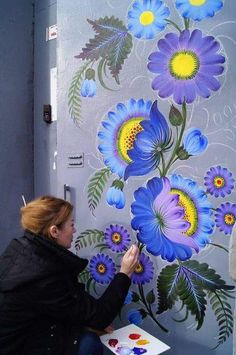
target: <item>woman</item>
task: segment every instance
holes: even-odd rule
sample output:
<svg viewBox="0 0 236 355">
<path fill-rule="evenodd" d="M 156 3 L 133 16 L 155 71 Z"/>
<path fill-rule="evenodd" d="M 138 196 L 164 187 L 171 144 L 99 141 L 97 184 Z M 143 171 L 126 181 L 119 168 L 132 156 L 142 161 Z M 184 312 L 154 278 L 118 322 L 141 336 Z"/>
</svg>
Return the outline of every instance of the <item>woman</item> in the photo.
<svg viewBox="0 0 236 355">
<path fill-rule="evenodd" d="M 12 240 L 6 250 L 0 258 L 0 355 L 87 355 L 91 354 L 98 355 L 102 354 L 102 345 L 96 333 L 85 331 L 86 326 L 100 331 L 109 326 L 122 307 L 130 285 L 130 277 L 137 264 L 139 251 L 134 244 L 124 255 L 121 263 L 120 272 L 116 274 L 107 289 L 98 300 L 86 293 L 84 285 L 78 282 L 78 275 L 87 265 L 88 261 L 78 257 L 69 251 L 75 229 L 73 217 L 73 206 L 68 202 L 61 199 L 49 196 L 44 196 L 29 203 L 21 209 L 21 223 L 25 232 L 23 237 Z"/>
</svg>

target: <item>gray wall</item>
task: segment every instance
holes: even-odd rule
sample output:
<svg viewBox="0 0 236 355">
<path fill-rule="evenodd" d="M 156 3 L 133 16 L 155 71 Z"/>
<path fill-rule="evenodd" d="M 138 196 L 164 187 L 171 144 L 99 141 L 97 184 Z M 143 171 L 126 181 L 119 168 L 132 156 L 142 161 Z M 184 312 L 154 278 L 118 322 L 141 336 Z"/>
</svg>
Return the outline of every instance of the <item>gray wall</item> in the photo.
<svg viewBox="0 0 236 355">
<path fill-rule="evenodd" d="M 54 158 L 54 153 L 56 150 L 56 135 L 57 123 L 55 122 L 48 124 L 43 121 L 43 104 L 50 104 L 50 68 L 56 67 L 56 39 L 46 42 L 46 28 L 52 25 L 56 24 L 56 19 L 57 15 L 56 10 L 56 0 L 35 0 L 35 39 L 34 62 L 34 148 L 34 175 L 35 197 L 45 194 L 56 194 L 57 189 L 56 176 L 56 172 L 53 168 Z"/>
<path fill-rule="evenodd" d="M 0 208 L 0 252 L 4 249 L 10 239 L 20 234 L 19 221 L 19 209 L 22 204 L 21 194 L 23 193 L 28 201 L 33 197 L 33 8 L 31 0 L 0 0 L 0 46 L 1 50 L 0 61 L 0 185 L 1 189 Z"/>
<path fill-rule="evenodd" d="M 97 131 L 102 128 L 100 124 L 107 116 L 108 111 L 116 111 L 116 105 L 120 102 L 125 104 L 130 99 L 158 100 L 159 108 L 164 115 L 168 117 L 171 98 L 163 100 L 151 88 L 151 81 L 154 76 L 147 71 L 147 56 L 156 49 L 156 43 L 159 38 L 164 37 L 163 33 L 151 41 L 133 39 L 134 47 L 120 74 L 121 84 L 119 88 L 109 74 L 104 76 L 106 84 L 117 91 L 107 91 L 97 82 L 97 95 L 92 98 L 81 98 L 81 123 L 76 125 L 69 113 L 68 94 L 74 76 L 85 63 L 76 57 L 95 34 L 87 19 L 95 20 L 107 16 L 114 16 L 126 23 L 128 8 L 134 2 L 129 0 L 121 1 L 114 0 L 88 1 L 58 0 L 58 25 L 59 29 L 58 48 L 58 128 L 57 132 L 58 152 L 58 192 L 63 194 L 63 186 L 66 182 L 71 188 L 71 199 L 75 205 L 78 234 L 88 229 L 97 229 L 103 232 L 110 223 L 125 225 L 135 241 L 136 236 L 130 225 L 131 218 L 130 207 L 135 189 L 146 184 L 147 177 L 132 178 L 125 185 L 126 205 L 124 209 L 117 210 L 106 203 L 105 196 L 109 183 L 107 185 L 93 217 L 88 207 L 87 188 L 89 180 L 94 173 L 105 166 L 97 148 L 98 142 Z M 204 185 L 204 175 L 210 166 L 219 165 L 227 167 L 236 176 L 234 157 L 236 151 L 235 140 L 235 96 L 234 92 L 236 71 L 233 65 L 236 51 L 235 42 L 235 19 L 236 7 L 234 2 L 225 1 L 223 10 L 214 17 L 195 25 L 204 32 L 212 34 L 223 46 L 227 60 L 225 73 L 222 79 L 222 88 L 208 100 L 198 99 L 193 104 L 188 106 L 188 127 L 199 127 L 209 139 L 209 146 L 203 156 L 179 162 L 171 169 L 171 173 L 175 172 L 196 181 L 200 186 Z M 178 313 L 178 305 L 171 310 L 160 315 L 159 321 L 170 330 L 169 335 L 163 332 L 147 316 L 142 326 L 148 331 L 171 346 L 171 350 L 166 353 L 177 355 L 211 355 L 232 354 L 232 336 L 218 348 L 212 351 L 218 331 L 218 326 L 210 305 L 208 304 L 204 323 L 201 329 L 197 332 L 195 319 L 189 315 L 185 322 L 180 323 L 174 322 L 173 318 L 184 319 L 185 309 Z M 192 257 L 200 263 L 206 262 L 229 284 L 233 283 L 228 274 L 228 255 L 220 249 L 209 247 Z M 146 294 L 152 287 L 156 291 L 156 281 L 161 269 L 167 265 L 160 257 L 151 257 L 155 267 L 155 276 L 152 283 L 144 286 Z M 67 168 L 68 155 L 84 152 L 84 168 Z M 227 248 L 229 238 L 216 230 L 211 240 Z M 90 244 L 90 247 L 77 251 L 88 258 L 97 253 L 99 248 Z M 122 316 L 122 322 L 117 321 L 117 327 L 127 324 L 127 307 Z M 234 203 L 236 195 L 235 188 L 228 200 Z M 210 198 L 215 208 L 223 201 Z M 166 0 L 173 13 L 175 2 Z M 98 62 L 94 61 L 93 68 L 97 70 Z M 179 21 L 177 12 L 174 20 Z M 172 28 L 167 32 L 173 32 Z"/>
</svg>

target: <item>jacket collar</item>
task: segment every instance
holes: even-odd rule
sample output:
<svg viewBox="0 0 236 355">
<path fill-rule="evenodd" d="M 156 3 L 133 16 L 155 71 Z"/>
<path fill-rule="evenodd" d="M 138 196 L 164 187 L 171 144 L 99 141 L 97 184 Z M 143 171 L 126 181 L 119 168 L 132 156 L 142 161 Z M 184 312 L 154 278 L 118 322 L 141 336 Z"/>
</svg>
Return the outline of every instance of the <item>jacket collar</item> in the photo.
<svg viewBox="0 0 236 355">
<path fill-rule="evenodd" d="M 69 271 L 77 274 L 83 271 L 87 265 L 89 260 L 81 258 L 77 256 L 70 251 L 63 247 L 57 244 L 52 240 L 42 235 L 37 235 L 27 230 L 26 230 L 24 234 L 25 237 L 41 250 L 42 253 L 46 252 L 45 253 L 58 260 L 66 269 L 70 269 Z"/>
</svg>

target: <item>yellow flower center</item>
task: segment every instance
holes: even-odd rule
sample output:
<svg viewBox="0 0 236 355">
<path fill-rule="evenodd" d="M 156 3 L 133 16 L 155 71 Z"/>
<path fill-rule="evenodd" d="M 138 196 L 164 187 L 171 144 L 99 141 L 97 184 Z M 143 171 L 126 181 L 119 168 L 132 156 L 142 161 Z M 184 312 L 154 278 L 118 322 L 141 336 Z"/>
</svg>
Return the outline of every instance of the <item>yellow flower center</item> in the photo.
<svg viewBox="0 0 236 355">
<path fill-rule="evenodd" d="M 219 176 L 217 176 L 214 178 L 214 182 L 213 182 L 215 187 L 217 188 L 221 188 L 225 185 L 225 181 L 223 177 Z"/>
<path fill-rule="evenodd" d="M 153 23 L 153 22 L 155 18 L 153 12 L 149 11 L 146 11 L 142 12 L 142 13 L 139 18 L 141 25 L 146 26 L 147 26 Z"/>
<path fill-rule="evenodd" d="M 135 272 L 138 273 L 142 273 L 143 269 L 143 267 L 139 262 L 135 269 Z"/>
<path fill-rule="evenodd" d="M 193 6 L 201 6 L 206 3 L 207 0 L 189 0 L 189 3 Z"/>
<path fill-rule="evenodd" d="M 116 232 L 112 234 L 112 241 L 117 244 L 119 244 L 121 241 L 121 235 L 118 233 Z"/>
<path fill-rule="evenodd" d="M 235 216 L 232 214 L 227 214 L 224 216 L 224 220 L 227 225 L 234 225 L 235 221 Z"/>
<path fill-rule="evenodd" d="M 171 193 L 174 194 L 178 194 L 179 196 L 179 200 L 178 205 L 184 208 L 184 220 L 188 221 L 190 223 L 190 227 L 189 228 L 185 233 L 187 236 L 191 236 L 196 232 L 198 223 L 198 217 L 197 210 L 194 204 L 194 203 L 187 194 L 180 190 L 176 189 L 171 189 Z"/>
<path fill-rule="evenodd" d="M 197 73 L 200 65 L 199 60 L 197 56 L 194 52 L 190 51 L 179 51 L 174 54 L 170 60 L 169 65 L 169 69 L 172 76 L 176 78 L 181 80 L 192 79 Z"/>
<path fill-rule="evenodd" d="M 106 266 L 103 264 L 98 264 L 97 267 L 97 271 L 102 274 L 104 274 L 106 271 Z"/>
<path fill-rule="evenodd" d="M 117 145 L 118 151 L 123 160 L 130 164 L 131 160 L 126 152 L 134 147 L 133 146 L 135 139 L 137 133 L 143 130 L 140 124 L 139 124 L 143 119 L 143 117 L 137 117 L 131 119 L 123 124 L 120 128 L 117 137 Z"/>
</svg>

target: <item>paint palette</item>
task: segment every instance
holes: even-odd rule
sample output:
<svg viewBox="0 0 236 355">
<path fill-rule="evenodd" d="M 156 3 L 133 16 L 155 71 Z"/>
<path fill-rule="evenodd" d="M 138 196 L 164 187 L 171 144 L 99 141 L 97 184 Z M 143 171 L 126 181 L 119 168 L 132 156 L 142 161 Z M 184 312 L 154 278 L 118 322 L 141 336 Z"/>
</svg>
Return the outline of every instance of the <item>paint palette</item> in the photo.
<svg viewBox="0 0 236 355">
<path fill-rule="evenodd" d="M 107 347 L 114 353 L 118 355 L 154 355 L 158 355 L 171 348 L 169 346 L 134 324 L 129 325 L 121 328 L 114 331 L 110 334 L 106 334 L 100 337 L 103 344 Z"/>
</svg>

